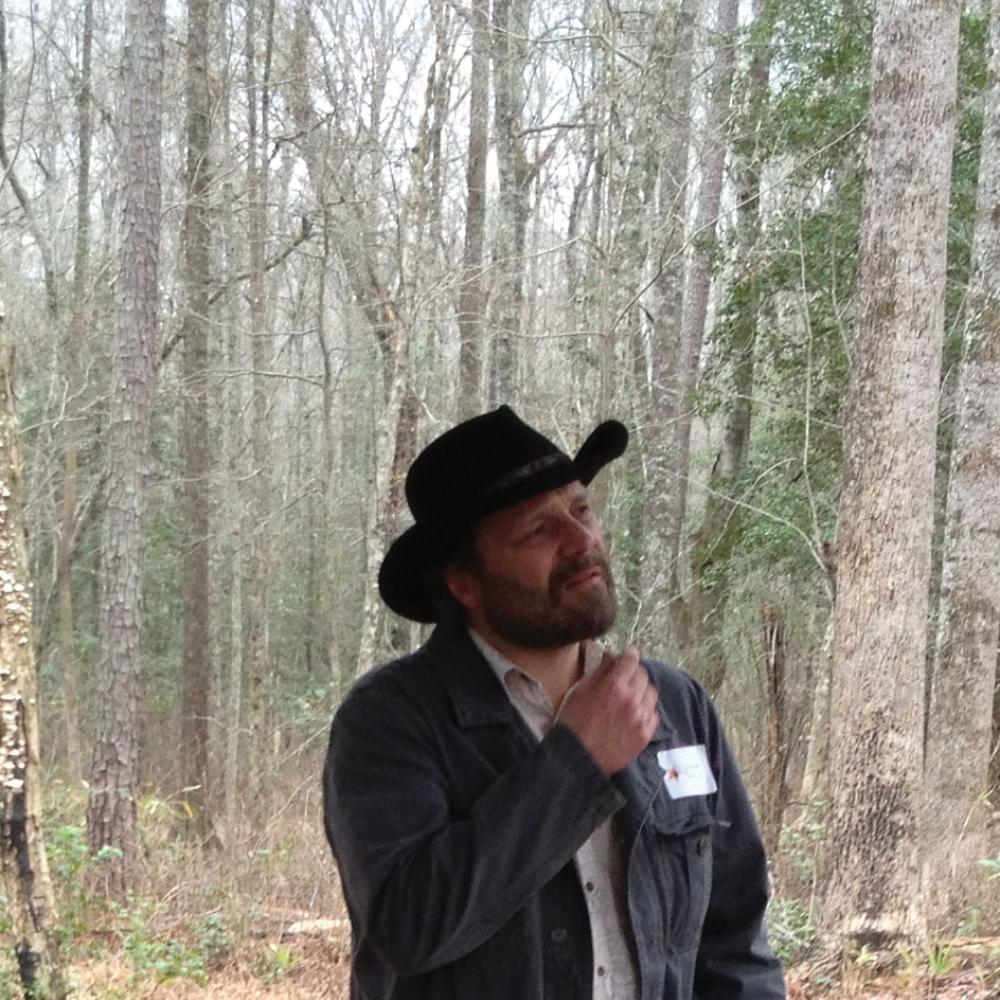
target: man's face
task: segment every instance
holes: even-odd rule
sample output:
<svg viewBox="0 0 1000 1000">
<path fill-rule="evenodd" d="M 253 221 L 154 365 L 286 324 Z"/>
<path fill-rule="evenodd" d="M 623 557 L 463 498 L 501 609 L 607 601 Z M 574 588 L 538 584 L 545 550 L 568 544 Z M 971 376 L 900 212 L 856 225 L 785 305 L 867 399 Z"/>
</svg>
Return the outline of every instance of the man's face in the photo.
<svg viewBox="0 0 1000 1000">
<path fill-rule="evenodd" d="M 480 524 L 477 539 L 478 562 L 474 567 L 448 570 L 447 579 L 457 599 L 468 608 L 469 624 L 524 648 L 556 648 L 603 634 L 614 622 L 617 605 L 601 529 L 584 486 L 576 482 L 489 515 Z"/>
</svg>

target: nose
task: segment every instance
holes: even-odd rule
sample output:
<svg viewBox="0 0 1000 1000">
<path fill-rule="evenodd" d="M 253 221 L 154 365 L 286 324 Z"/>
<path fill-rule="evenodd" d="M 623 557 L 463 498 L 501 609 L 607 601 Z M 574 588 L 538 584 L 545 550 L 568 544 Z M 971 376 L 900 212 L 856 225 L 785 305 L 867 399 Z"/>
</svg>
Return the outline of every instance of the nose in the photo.
<svg viewBox="0 0 1000 1000">
<path fill-rule="evenodd" d="M 596 521 L 589 523 L 582 521 L 569 513 L 564 519 L 561 543 L 563 557 L 576 557 L 587 553 L 600 543 L 601 533 Z"/>
</svg>

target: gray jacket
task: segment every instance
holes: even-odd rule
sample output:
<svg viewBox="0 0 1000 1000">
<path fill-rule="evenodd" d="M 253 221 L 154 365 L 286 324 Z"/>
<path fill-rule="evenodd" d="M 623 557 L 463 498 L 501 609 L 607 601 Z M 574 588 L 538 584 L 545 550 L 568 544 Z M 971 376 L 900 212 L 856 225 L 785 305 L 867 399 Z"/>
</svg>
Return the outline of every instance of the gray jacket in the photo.
<svg viewBox="0 0 1000 1000">
<path fill-rule="evenodd" d="M 361 1000 L 585 1000 L 591 996 L 592 959 L 587 910 L 572 858 L 581 845 L 609 814 L 626 863 L 628 903 L 644 1000 L 778 1000 L 785 996 L 782 973 L 762 928 L 768 882 L 759 831 L 716 713 L 702 687 L 681 671 L 656 663 L 644 663 L 660 693 L 660 723 L 649 746 L 626 770 L 608 780 L 568 727 L 558 724 L 537 743 L 465 632 L 440 626 L 421 650 L 372 672 L 356 684 L 334 717 L 324 777 L 325 826 L 340 871 L 352 924 L 352 999 Z M 719 791 L 672 800 L 665 790 L 658 750 L 703 743 Z"/>
</svg>

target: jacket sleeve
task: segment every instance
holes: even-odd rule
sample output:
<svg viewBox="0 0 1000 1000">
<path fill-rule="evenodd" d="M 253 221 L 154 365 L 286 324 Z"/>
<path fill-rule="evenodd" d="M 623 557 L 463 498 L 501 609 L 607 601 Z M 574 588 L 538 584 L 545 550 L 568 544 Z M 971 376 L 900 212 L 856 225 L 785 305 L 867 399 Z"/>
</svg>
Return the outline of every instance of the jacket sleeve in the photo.
<svg viewBox="0 0 1000 1000">
<path fill-rule="evenodd" d="M 768 943 L 764 918 L 768 897 L 768 875 L 762 840 L 748 795 L 717 716 L 706 695 L 702 692 L 711 743 L 710 755 L 716 771 L 719 788 L 713 842 L 712 889 L 696 963 L 695 1000 L 784 1000 L 786 993 L 781 965 Z"/>
<path fill-rule="evenodd" d="M 502 774 L 488 771 L 479 795 L 457 815 L 454 810 L 454 779 L 437 725 L 399 689 L 386 691 L 384 684 L 353 692 L 334 718 L 324 776 L 325 827 L 340 869 L 356 937 L 369 946 L 399 975 L 418 975 L 456 960 L 486 941 L 565 865 L 597 825 L 621 805 L 620 795 L 570 729 L 560 724 Z"/>
</svg>

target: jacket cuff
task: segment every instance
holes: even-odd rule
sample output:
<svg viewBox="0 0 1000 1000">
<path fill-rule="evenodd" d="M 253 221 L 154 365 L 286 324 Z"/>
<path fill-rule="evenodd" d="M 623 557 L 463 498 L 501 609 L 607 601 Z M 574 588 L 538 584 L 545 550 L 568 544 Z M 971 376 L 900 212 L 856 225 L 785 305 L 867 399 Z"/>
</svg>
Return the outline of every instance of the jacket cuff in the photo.
<svg viewBox="0 0 1000 1000">
<path fill-rule="evenodd" d="M 626 798 L 603 771 L 572 729 L 558 720 L 541 743 L 554 755 L 561 765 L 572 777 L 572 782 L 586 792 L 593 803 L 595 814 L 599 813 L 599 823 L 625 805 Z"/>
</svg>

